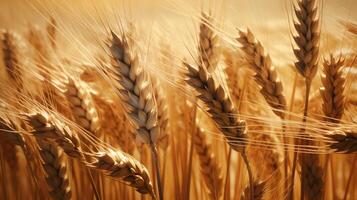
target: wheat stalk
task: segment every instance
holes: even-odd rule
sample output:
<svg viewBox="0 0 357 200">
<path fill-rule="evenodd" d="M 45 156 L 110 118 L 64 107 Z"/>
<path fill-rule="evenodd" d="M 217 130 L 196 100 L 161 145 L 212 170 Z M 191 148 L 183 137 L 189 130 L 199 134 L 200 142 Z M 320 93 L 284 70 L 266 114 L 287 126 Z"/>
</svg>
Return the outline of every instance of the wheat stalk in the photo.
<svg viewBox="0 0 357 200">
<path fill-rule="evenodd" d="M 54 141 L 61 147 L 68 156 L 78 159 L 88 167 L 104 171 L 107 175 L 121 180 L 133 187 L 139 192 L 143 194 L 149 193 L 154 196 L 152 185 L 146 168 L 132 157 L 120 151 L 115 150 L 111 150 L 89 154 L 85 155 L 92 160 L 88 162 L 84 157 L 84 153 L 80 147 L 80 142 L 78 136 L 69 130 L 71 129 L 55 119 L 47 119 L 43 114 L 26 115 L 26 119 L 33 129 L 34 129 L 33 134 L 36 138 L 48 141 Z"/>
<path fill-rule="evenodd" d="M 317 9 L 317 0 L 298 0 L 297 4 L 294 8 L 296 19 L 294 22 L 294 26 L 296 30 L 297 34 L 293 37 L 297 48 L 294 49 L 294 53 L 297 60 L 295 63 L 295 67 L 300 74 L 305 78 L 305 99 L 304 114 L 303 123 L 306 124 L 306 120 L 308 109 L 309 97 L 311 85 L 312 80 L 316 74 L 317 70 L 318 62 L 319 49 L 320 31 L 320 27 Z M 308 170 L 312 168 L 313 163 L 308 160 L 309 155 L 303 155 L 301 159 L 302 172 L 301 181 L 301 199 L 304 196 L 309 194 L 305 192 L 306 187 L 302 183 L 307 183 L 306 179 L 308 179 L 309 175 L 307 171 L 311 172 L 315 170 Z M 297 155 L 295 152 L 292 170 L 292 188 L 289 195 L 289 199 L 292 198 L 296 164 Z M 309 143 L 306 140 L 301 143 L 304 144 Z M 312 158 L 310 161 L 314 161 L 316 159 Z M 304 133 L 304 129 L 300 131 Z M 297 143 L 300 141 L 296 141 Z"/>
<path fill-rule="evenodd" d="M 284 119 L 284 112 L 281 112 L 286 110 L 286 100 L 283 94 L 283 88 L 282 84 L 274 67 L 271 66 L 271 60 L 269 55 L 265 55 L 263 47 L 260 42 L 256 40 L 252 32 L 248 28 L 247 32 L 239 31 L 239 38 L 236 39 L 241 43 L 242 47 L 241 48 L 245 55 L 248 62 L 256 74 L 255 75 L 255 79 L 257 83 L 261 88 L 260 92 L 264 97 L 267 103 L 273 108 L 273 112 L 281 118 Z"/>
<path fill-rule="evenodd" d="M 222 193 L 223 185 L 223 180 L 221 174 L 221 170 L 217 160 L 213 154 L 211 145 L 207 141 L 206 134 L 204 129 L 198 127 L 193 136 L 194 140 L 194 147 L 199 157 L 201 172 L 203 178 L 206 186 L 209 190 L 210 195 L 212 199 L 219 200 Z"/>
</svg>

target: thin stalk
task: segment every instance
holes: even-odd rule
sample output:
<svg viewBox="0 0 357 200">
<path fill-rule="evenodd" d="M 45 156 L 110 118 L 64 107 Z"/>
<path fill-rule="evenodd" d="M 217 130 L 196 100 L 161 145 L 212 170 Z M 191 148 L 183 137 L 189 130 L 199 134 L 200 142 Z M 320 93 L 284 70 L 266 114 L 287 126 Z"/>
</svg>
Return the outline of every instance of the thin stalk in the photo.
<svg viewBox="0 0 357 200">
<path fill-rule="evenodd" d="M 286 199 L 291 200 L 293 199 L 293 188 L 295 176 L 294 172 L 296 167 L 296 154 L 294 150 L 294 154 L 292 168 L 293 169 L 292 172 L 291 189 L 287 188 L 289 187 L 287 185 L 286 191 L 289 191 L 288 198 Z M 293 110 L 293 103 L 295 99 L 296 87 L 296 86 L 298 79 L 298 73 L 295 73 L 294 83 L 291 95 L 291 100 L 289 108 L 289 112 L 292 112 Z M 289 119 L 290 121 L 291 117 L 289 114 Z"/>
<path fill-rule="evenodd" d="M 351 182 L 352 182 L 352 178 L 354 174 L 354 172 L 355 166 L 354 168 L 355 164 L 356 166 L 357 156 L 354 156 L 353 164 L 350 166 L 352 166 L 351 169 L 348 181 L 346 186 L 346 190 L 345 191 L 343 200 L 346 200 L 347 198 L 348 193 Z"/>
<path fill-rule="evenodd" d="M 250 199 L 253 200 L 254 198 L 254 192 L 253 177 L 252 170 L 251 168 L 247 157 L 245 152 L 244 150 L 241 154 L 242 157 L 245 163 L 248 173 L 249 180 L 250 194 Z"/>
<path fill-rule="evenodd" d="M 94 194 L 96 200 L 100 200 L 101 199 L 97 189 L 94 183 L 94 179 L 91 172 L 89 168 L 85 168 L 88 170 L 86 170 L 88 174 L 91 184 Z"/>
<path fill-rule="evenodd" d="M 303 120 L 303 128 L 301 131 L 302 133 L 305 132 L 306 123 L 307 119 L 307 115 L 309 102 L 309 97 L 311 86 L 311 80 L 307 79 L 305 79 L 305 86 L 306 90 L 305 99 L 304 113 Z M 304 181 L 302 179 L 304 179 L 303 175 L 301 178 L 301 189 L 300 198 L 302 200 L 304 199 L 304 190 L 303 183 Z M 302 157 L 302 175 L 303 173 L 305 171 L 306 171 L 304 163 L 306 158 L 306 155 L 303 154 Z M 299 144 L 301 143 L 305 144 L 307 142 L 305 141 L 300 141 Z"/>
<path fill-rule="evenodd" d="M 239 200 L 241 196 L 242 188 L 242 181 L 240 181 L 244 178 L 241 173 L 237 173 L 235 177 L 234 190 L 234 200 Z M 237 171 L 241 171 L 242 167 L 242 161 L 239 157 L 237 160 Z"/>
<path fill-rule="evenodd" d="M 334 172 L 335 172 L 334 169 L 333 164 L 333 160 L 332 160 L 333 158 L 331 157 L 329 162 L 330 164 L 330 171 L 331 179 L 332 187 L 335 188 L 336 188 L 335 183 L 334 179 L 335 181 Z M 336 193 L 335 191 L 337 190 L 332 190 L 333 198 L 334 199 L 336 199 Z"/>
<path fill-rule="evenodd" d="M 189 199 L 190 195 L 190 188 L 191 178 L 192 166 L 193 150 L 193 146 L 195 134 L 192 134 L 190 149 L 189 156 L 188 164 L 188 168 L 187 168 L 188 170 L 186 176 L 186 182 L 185 180 L 186 184 L 185 193 L 184 192 L 185 198 L 183 199 Z"/>
<path fill-rule="evenodd" d="M 288 152 L 289 151 L 285 150 L 285 146 L 284 147 L 284 158 L 285 156 L 284 163 L 284 176 L 285 180 L 287 180 L 288 176 L 288 167 L 289 159 Z M 284 119 L 282 119 L 282 125 L 281 123 L 282 128 L 283 140 L 284 145 L 285 145 L 288 143 L 286 136 L 285 137 L 286 126 L 284 122 Z M 284 183 L 285 191 L 287 191 L 288 187 L 288 181 L 286 181 Z"/>
<path fill-rule="evenodd" d="M 301 133 L 305 132 L 306 121 L 308 109 L 309 101 L 309 97 L 311 86 L 311 80 L 307 79 L 305 79 L 305 97 L 303 118 L 302 123 L 303 121 L 303 128 L 301 129 Z M 297 152 L 299 151 L 299 147 L 296 147 L 296 151 L 294 153 L 294 157 L 292 169 L 292 183 L 290 192 L 289 197 L 289 199 L 293 199 L 294 184 L 297 159 Z M 301 194 L 300 198 L 302 199 L 304 198 L 303 193 L 304 195 L 303 181 L 301 181 Z M 302 142 L 299 139 L 294 143 L 299 144 Z M 302 164 L 304 161 L 305 157 L 303 154 L 302 159 Z M 304 165 L 302 165 L 302 171 L 304 171 Z M 303 178 L 302 176 L 301 180 Z"/>
<path fill-rule="evenodd" d="M 5 161 L 2 157 L 2 152 L 0 152 L 1 158 L 0 156 L 1 167 L 1 171 L 3 176 L 4 176 L 8 173 L 4 173 L 6 172 L 5 166 L 6 168 L 5 163 Z M 2 186 L 4 194 L 5 199 L 8 199 L 7 189 L 8 188 L 6 183 L 5 185 L 5 178 L 3 177 L 1 181 L 2 182 Z"/>
<path fill-rule="evenodd" d="M 224 200 L 230 199 L 230 169 L 231 155 L 232 151 L 230 147 L 229 146 L 228 155 L 227 163 L 226 176 L 225 180 L 224 195 Z"/>
<path fill-rule="evenodd" d="M 159 165 L 160 167 L 158 156 L 157 149 L 154 143 L 151 142 L 150 146 L 151 148 L 153 160 L 153 164 L 155 167 L 157 183 L 159 195 L 159 200 L 163 200 L 163 193 L 161 179 Z"/>
<path fill-rule="evenodd" d="M 161 180 L 163 184 L 162 186 L 163 192 L 165 189 L 165 178 L 166 168 L 167 160 L 165 159 L 163 159 L 163 163 L 162 174 L 162 180 Z M 167 151 L 164 151 L 163 154 L 163 158 L 166 158 Z"/>
<path fill-rule="evenodd" d="M 174 183 L 174 187 L 175 195 L 176 199 L 180 199 L 181 192 L 180 189 L 180 182 L 178 173 L 179 171 L 178 166 L 177 159 L 172 159 L 173 163 L 173 169 Z M 175 141 L 172 136 L 171 141 L 171 148 L 172 156 L 174 157 L 176 154 L 177 156 L 176 147 Z"/>
</svg>

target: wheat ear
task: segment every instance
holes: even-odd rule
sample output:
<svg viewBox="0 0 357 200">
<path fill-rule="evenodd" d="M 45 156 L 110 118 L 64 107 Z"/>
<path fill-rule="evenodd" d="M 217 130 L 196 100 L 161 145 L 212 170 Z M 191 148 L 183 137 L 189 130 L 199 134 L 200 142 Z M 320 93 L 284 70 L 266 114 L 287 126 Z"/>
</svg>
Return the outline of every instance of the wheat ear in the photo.
<svg viewBox="0 0 357 200">
<path fill-rule="evenodd" d="M 215 79 L 208 72 L 202 65 L 198 65 L 198 70 L 189 64 L 184 63 L 188 70 L 186 74 L 188 78 L 186 81 L 191 87 L 199 93 L 198 98 L 205 103 L 208 108 L 207 110 L 211 117 L 225 136 L 230 147 L 235 150 L 241 153 L 241 155 L 246 165 L 249 177 L 249 182 L 253 190 L 253 176 L 251 168 L 248 159 L 246 155 L 245 146 L 246 137 L 245 130 L 246 130 L 245 121 L 242 120 L 238 121 L 238 112 L 234 106 L 229 96 L 227 95 L 222 86 L 217 84 Z M 253 191 L 251 191 L 251 197 L 253 197 Z"/>
<path fill-rule="evenodd" d="M 3 31 L 2 34 L 1 41 L 2 43 L 3 59 L 6 69 L 6 71 L 10 79 L 10 80 L 14 81 L 15 85 L 16 88 L 21 90 L 23 86 L 23 83 L 21 77 L 22 77 L 22 73 L 20 67 L 21 67 L 19 59 L 18 46 L 17 48 L 16 36 L 12 33 L 8 31 Z"/>
<path fill-rule="evenodd" d="M 138 56 L 132 52 L 131 53 L 125 35 L 121 40 L 117 35 L 112 32 L 112 39 L 110 48 L 113 60 L 112 64 L 114 68 L 115 79 L 119 84 L 118 89 L 120 98 L 125 105 L 126 111 L 133 124 L 137 127 L 137 132 L 142 141 L 150 145 L 156 172 L 156 178 L 158 183 L 159 199 L 163 200 L 163 194 L 160 173 L 156 144 L 160 134 L 160 128 L 158 124 L 157 113 L 157 107 L 151 81 L 147 73 L 138 62 Z"/>
<path fill-rule="evenodd" d="M 226 65 L 225 72 L 227 76 L 227 83 L 230 93 L 233 102 L 239 107 L 240 100 L 242 95 L 242 93 L 241 89 L 239 85 L 239 68 L 241 64 L 241 59 L 239 58 L 235 58 L 237 57 L 236 52 L 232 52 L 228 50 L 227 50 L 223 52 L 223 53 L 225 64 Z"/>
<path fill-rule="evenodd" d="M 267 103 L 273 108 L 273 112 L 281 118 L 284 119 L 284 112 L 281 112 L 286 110 L 286 100 L 283 94 L 283 87 L 281 82 L 275 69 L 271 64 L 271 60 L 269 55 L 265 55 L 263 47 L 260 42 L 256 40 L 252 32 L 248 28 L 247 32 L 239 31 L 239 38 L 236 39 L 242 44 L 241 50 L 245 53 L 247 61 L 255 72 L 255 79 L 257 83 L 261 88 L 260 92 L 264 97 Z"/>
<path fill-rule="evenodd" d="M 330 134 L 326 136 L 331 142 L 330 146 L 329 144 L 330 149 L 334 150 L 335 152 L 346 153 L 356 153 L 357 151 L 357 133 L 349 130 L 345 131 L 335 131 Z"/>
<path fill-rule="evenodd" d="M 52 17 L 51 17 L 49 22 L 46 28 L 47 33 L 47 37 L 48 37 L 50 41 L 51 46 L 55 51 L 57 48 L 57 24 L 56 20 Z"/>
<path fill-rule="evenodd" d="M 43 168 L 47 174 L 46 181 L 48 185 L 49 185 L 51 189 L 50 194 L 53 199 L 58 200 L 62 200 L 71 199 L 72 194 L 67 173 L 67 169 L 62 152 L 58 150 L 57 146 L 48 142 L 45 142 L 38 139 L 38 143 L 40 147 L 40 154 L 43 161 Z"/>
<path fill-rule="evenodd" d="M 28 148 L 27 147 L 25 140 L 23 136 L 14 130 L 17 130 L 13 122 L 11 121 L 6 122 L 3 118 L 0 118 L 0 134 L 2 134 L 10 141 L 14 144 L 20 146 L 24 151 Z"/>
<path fill-rule="evenodd" d="M 294 26 L 296 30 L 297 34 L 293 37 L 296 44 L 297 48 L 294 49 L 294 53 L 297 60 L 295 63 L 295 67 L 300 74 L 305 78 L 305 100 L 304 113 L 303 124 L 306 125 L 306 119 L 308 111 L 309 97 L 311 85 L 312 80 L 316 74 L 317 70 L 318 62 L 319 49 L 320 31 L 320 27 L 318 14 L 317 7 L 317 0 L 298 0 L 296 6 L 294 6 L 294 10 L 296 18 L 296 21 L 294 21 Z M 306 187 L 302 184 L 306 182 L 305 179 L 309 177 L 307 170 L 311 168 L 312 163 L 308 161 L 308 156 L 302 155 L 301 163 L 302 167 L 302 174 L 307 176 L 302 176 L 301 187 L 301 198 L 306 195 L 305 190 Z M 294 157 L 292 171 L 292 188 L 289 195 L 289 199 L 292 198 L 293 193 L 295 172 L 297 156 L 297 153 L 294 153 Z M 304 144 L 309 142 L 308 141 L 306 140 L 301 142 Z M 300 132 L 305 132 L 304 127 Z M 296 141 L 297 144 L 301 141 Z M 312 159 L 312 161 L 316 159 Z"/>
<path fill-rule="evenodd" d="M 234 150 L 241 152 L 243 151 L 245 144 L 245 140 L 246 136 L 245 131 L 245 122 L 242 120 L 238 120 L 238 113 L 231 100 L 224 90 L 222 86 L 217 84 L 215 79 L 211 76 L 205 68 L 200 65 L 198 66 L 198 70 L 189 64 L 184 63 L 188 70 L 186 75 L 188 78 L 186 81 L 191 87 L 199 93 L 198 98 L 202 100 L 206 105 L 208 107 L 207 111 L 225 136 L 227 141 Z"/>
<path fill-rule="evenodd" d="M 219 52 L 218 40 L 219 40 L 218 36 L 216 35 L 210 26 L 212 23 L 212 16 L 202 13 L 200 26 L 199 41 L 198 49 L 199 51 L 199 62 L 211 72 L 214 71 L 218 63 L 220 53 Z"/>
<path fill-rule="evenodd" d="M 48 49 L 41 31 L 37 28 L 29 26 L 29 31 L 27 35 L 27 39 L 30 45 L 34 48 L 35 52 L 35 62 L 40 74 L 47 80 L 51 79 L 50 78 L 50 69 L 53 68 L 53 64 L 50 61 L 50 55 Z"/>
<path fill-rule="evenodd" d="M 157 109 L 158 115 L 157 114 L 158 121 L 158 125 L 160 128 L 160 134 L 157 141 L 159 148 L 160 146 L 163 150 L 167 149 L 169 140 L 169 136 L 167 132 L 168 122 L 169 122 L 168 107 L 167 100 L 163 90 L 159 83 L 159 80 L 152 78 L 153 87 L 154 95 L 157 105 Z"/>
<path fill-rule="evenodd" d="M 323 68 L 324 74 L 322 78 L 322 82 L 323 86 L 320 90 L 321 95 L 323 99 L 323 106 L 322 106 L 326 121 L 336 122 L 338 123 L 342 116 L 344 111 L 345 100 L 344 91 L 345 80 L 342 76 L 342 69 L 344 64 L 344 60 L 340 59 L 336 60 L 333 55 L 330 55 L 330 60 L 325 60 L 323 64 Z"/>
<path fill-rule="evenodd" d="M 357 36 L 357 24 L 350 21 L 345 21 L 341 20 L 340 23 L 345 26 L 346 30 L 351 33 L 355 36 Z"/>
<path fill-rule="evenodd" d="M 97 111 L 95 107 L 91 96 L 88 92 L 87 88 L 79 82 L 74 81 L 73 79 L 69 78 L 68 82 L 66 85 L 66 96 L 72 110 L 72 113 L 74 117 L 76 122 L 83 128 L 88 131 L 92 134 L 95 135 L 99 128 L 99 120 Z"/>
<path fill-rule="evenodd" d="M 297 59 L 297 62 L 295 62 L 295 66 L 298 71 L 303 77 L 309 81 L 314 77 L 317 71 L 317 66 L 319 50 L 320 28 L 317 7 L 317 0 L 298 0 L 298 5 L 294 8 L 296 19 L 297 21 L 293 23 L 298 35 L 293 37 L 298 48 L 294 49 L 294 53 Z"/>
<path fill-rule="evenodd" d="M 137 191 L 143 194 L 149 193 L 154 196 L 152 185 L 146 168 L 140 163 L 130 156 L 120 151 L 112 150 L 88 154 L 85 156 L 92 160 L 88 162 L 84 157 L 84 153 L 81 149 L 79 139 L 77 135 L 70 131 L 69 127 L 66 126 L 57 120 L 53 119 L 48 119 L 43 115 L 38 113 L 33 115 L 27 115 L 26 119 L 34 130 L 33 134 L 36 138 L 55 142 L 61 147 L 68 156 L 78 159 L 88 167 L 103 171 L 109 176 L 116 178 L 127 183 L 132 187 L 136 188 Z"/>
<path fill-rule="evenodd" d="M 57 147 L 57 145 L 51 142 L 47 142 L 40 140 L 36 140 L 39 146 L 39 150 L 43 163 L 43 169 L 47 174 L 46 181 L 50 188 L 51 189 L 50 194 L 52 198 L 57 200 L 64 199 L 71 199 L 72 195 L 68 174 L 67 164 L 64 158 L 63 152 Z M 64 98 L 58 94 L 57 90 L 53 84 L 49 80 L 45 79 L 42 83 L 42 86 L 45 100 L 44 105 L 48 105 L 54 107 L 55 110 L 61 113 L 66 113 L 66 109 L 63 102 Z M 50 76 L 47 77 L 50 78 Z"/>
<path fill-rule="evenodd" d="M 119 37 L 113 33 L 113 38 L 111 48 L 112 56 L 115 62 L 113 64 L 115 71 L 115 77 L 120 86 L 118 89 L 120 94 L 119 95 L 122 101 L 125 105 L 126 110 L 131 120 L 137 127 L 138 136 L 146 143 L 155 143 L 159 135 L 160 128 L 157 124 L 157 107 L 148 75 L 140 65 L 139 65 L 137 56 L 133 55 L 129 52 L 129 48 L 124 38 L 122 41 Z"/>
<path fill-rule="evenodd" d="M 216 158 L 212 151 L 212 148 L 210 144 L 208 144 L 206 136 L 204 129 L 198 127 L 196 131 L 194 136 L 192 136 L 194 139 L 194 147 L 199 157 L 201 172 L 203 178 L 206 186 L 209 189 L 210 197 L 215 200 L 219 200 L 222 193 L 223 185 L 223 180 L 221 174 L 221 169 Z"/>
<path fill-rule="evenodd" d="M 128 153 L 132 155 L 135 149 L 135 136 L 133 132 L 133 128 L 131 127 L 127 118 L 124 114 L 122 110 L 116 103 L 109 99 L 106 99 L 98 94 L 92 94 L 93 100 L 95 102 L 98 112 L 100 120 L 100 130 L 103 134 L 106 133 L 112 133 L 106 135 L 117 141 L 120 147 L 123 151 Z"/>
</svg>

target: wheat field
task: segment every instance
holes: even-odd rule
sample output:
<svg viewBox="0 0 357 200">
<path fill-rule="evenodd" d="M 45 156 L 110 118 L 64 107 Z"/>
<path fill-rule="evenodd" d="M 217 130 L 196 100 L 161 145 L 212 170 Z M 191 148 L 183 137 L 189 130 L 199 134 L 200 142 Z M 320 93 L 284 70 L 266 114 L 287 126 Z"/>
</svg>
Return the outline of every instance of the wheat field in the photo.
<svg viewBox="0 0 357 200">
<path fill-rule="evenodd" d="M 193 199 L 234 200 L 266 200 L 287 199 L 316 200 L 323 199 L 352 200 L 357 198 L 357 82 L 356 53 L 357 41 L 357 2 L 353 0 L 256 0 L 252 1 L 236 0 L 102 0 L 0 0 L 0 199 L 53 199 L 57 200 L 82 199 L 109 200 L 116 199 L 135 200 Z"/>
</svg>

